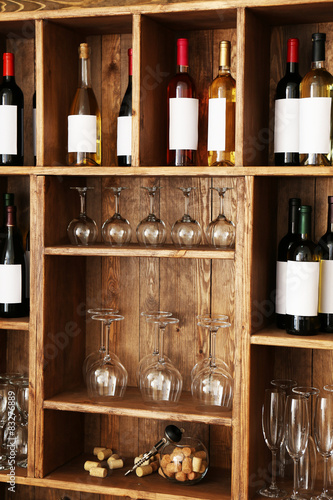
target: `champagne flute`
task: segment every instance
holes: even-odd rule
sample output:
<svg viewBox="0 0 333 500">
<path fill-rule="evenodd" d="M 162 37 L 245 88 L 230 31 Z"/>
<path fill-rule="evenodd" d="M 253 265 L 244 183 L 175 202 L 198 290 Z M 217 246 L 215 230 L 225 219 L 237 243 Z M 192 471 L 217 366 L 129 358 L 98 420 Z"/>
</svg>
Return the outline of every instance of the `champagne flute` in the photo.
<svg viewBox="0 0 333 500">
<path fill-rule="evenodd" d="M 314 422 L 314 436 L 317 450 L 324 459 L 323 490 L 319 496 L 315 497 L 319 500 L 324 499 L 332 499 L 333 497 L 329 495 L 327 484 L 327 466 L 329 457 L 333 454 L 333 398 L 329 395 L 325 395 L 323 396 L 318 396 L 316 400 Z"/>
</svg>

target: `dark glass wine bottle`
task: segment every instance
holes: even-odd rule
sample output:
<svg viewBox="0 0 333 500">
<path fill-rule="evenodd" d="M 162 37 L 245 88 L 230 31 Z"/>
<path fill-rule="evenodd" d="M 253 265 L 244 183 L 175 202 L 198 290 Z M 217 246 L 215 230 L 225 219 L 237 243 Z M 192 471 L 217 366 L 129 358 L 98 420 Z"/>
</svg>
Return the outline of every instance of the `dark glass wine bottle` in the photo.
<svg viewBox="0 0 333 500">
<path fill-rule="evenodd" d="M 280 241 L 278 247 L 278 253 L 276 267 L 276 299 L 275 303 L 276 319 L 276 324 L 278 328 L 285 329 L 286 298 L 286 284 L 287 262 L 288 251 L 293 243 L 297 240 L 298 235 L 299 208 L 301 205 L 301 200 L 298 198 L 291 198 L 289 201 L 288 228 L 288 232 Z"/>
<path fill-rule="evenodd" d="M 298 67 L 299 63 L 299 40 L 296 38 L 289 38 L 287 44 L 287 54 L 286 71 L 284 76 L 277 84 L 275 100 L 274 148 L 275 158 L 275 165 L 280 166 L 299 166 L 299 140 L 298 133 L 299 111 L 298 107 L 299 103 L 299 85 L 302 79 L 299 73 Z"/>
<path fill-rule="evenodd" d="M 131 47 L 128 51 L 128 60 L 129 64 L 128 73 L 128 85 L 122 101 L 117 122 L 117 154 L 118 166 L 131 166 L 131 155 L 132 133 L 132 56 L 133 52 Z"/>
<path fill-rule="evenodd" d="M 296 242 L 292 244 L 288 252 L 287 272 L 286 283 L 286 329 L 287 333 L 297 335 L 312 335 L 317 333 L 320 325 L 318 315 L 318 298 L 319 276 L 319 259 L 316 249 L 316 245 L 311 238 L 311 215 L 312 207 L 304 205 L 299 208 L 299 235 Z"/>
<path fill-rule="evenodd" d="M 6 209 L 6 221 L 7 235 L 5 239 L 0 257 L 0 317 L 22 317 L 28 315 L 28 305 L 26 295 L 26 283 L 25 285 L 26 275 L 24 253 L 23 248 L 18 239 L 14 235 L 14 229 L 16 226 L 16 206 L 8 206 Z"/>
<path fill-rule="evenodd" d="M 188 166 L 195 165 L 195 153 L 197 149 L 198 141 L 198 126 L 199 104 L 196 98 L 196 91 L 194 82 L 189 74 L 188 51 L 188 39 L 182 38 L 177 40 L 177 73 L 169 82 L 167 90 L 167 164 L 174 166 Z"/>
<path fill-rule="evenodd" d="M 7 166 L 19 166 L 23 165 L 23 121 L 24 99 L 22 91 L 18 86 L 15 81 L 14 58 L 14 54 L 10 53 L 3 53 L 3 80 L 0 86 L 0 165 Z"/>
<path fill-rule="evenodd" d="M 0 229 L 0 254 L 1 256 L 2 247 L 6 237 L 7 237 L 7 228 L 6 223 L 7 219 L 6 210 L 7 206 L 13 206 L 15 202 L 14 199 L 14 193 L 3 193 L 3 223 L 1 228 Z M 22 234 L 20 230 L 16 225 L 14 228 L 14 238 L 17 238 L 20 245 L 23 246 L 23 243 Z"/>
<path fill-rule="evenodd" d="M 321 326 L 320 329 L 324 332 L 333 333 L 333 291 L 332 287 L 333 273 L 333 196 L 328 196 L 328 212 L 327 231 L 319 240 L 318 244 L 319 248 L 320 262 L 319 298 L 319 317 Z"/>
</svg>

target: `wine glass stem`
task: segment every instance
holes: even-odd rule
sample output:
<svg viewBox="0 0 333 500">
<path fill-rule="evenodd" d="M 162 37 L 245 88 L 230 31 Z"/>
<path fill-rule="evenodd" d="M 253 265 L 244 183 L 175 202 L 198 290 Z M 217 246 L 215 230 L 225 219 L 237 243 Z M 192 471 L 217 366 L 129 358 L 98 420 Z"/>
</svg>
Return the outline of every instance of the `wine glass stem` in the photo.
<svg viewBox="0 0 333 500">
<path fill-rule="evenodd" d="M 80 214 L 81 216 L 85 216 L 86 214 L 86 191 L 81 191 L 79 192 L 80 196 Z"/>
<path fill-rule="evenodd" d="M 216 365 L 216 339 L 217 329 L 215 328 L 211 328 L 211 350 L 210 365 L 213 367 L 217 366 Z"/>
<path fill-rule="evenodd" d="M 105 348 L 104 341 L 104 324 L 105 323 L 101 322 L 101 326 L 100 343 L 100 350 L 103 350 Z"/>
<path fill-rule="evenodd" d="M 119 214 L 119 206 L 120 202 L 119 200 L 120 196 L 120 192 L 116 192 L 114 196 L 115 196 L 115 213 L 118 214 Z"/>
<path fill-rule="evenodd" d="M 106 336 L 105 340 L 106 348 L 106 355 L 109 355 L 110 336 L 110 327 L 111 323 L 108 321 L 106 324 Z"/>
<path fill-rule="evenodd" d="M 154 213 L 153 209 L 154 211 L 154 202 L 155 192 L 149 192 L 150 209 L 150 214 L 153 214 Z"/>
<path fill-rule="evenodd" d="M 189 193 L 184 193 L 185 201 L 185 215 L 189 215 L 189 197 L 190 193 L 188 192 Z"/>
<path fill-rule="evenodd" d="M 159 326 L 157 322 L 154 326 L 154 341 L 153 354 L 158 354 L 159 352 L 159 344 L 158 346 L 159 340 Z"/>
<path fill-rule="evenodd" d="M 294 459 L 294 470 L 293 487 L 293 497 L 296 497 L 298 494 L 298 467 L 299 459 Z"/>
<path fill-rule="evenodd" d="M 223 216 L 224 216 L 224 192 L 220 192 L 219 195 L 220 193 L 220 215 Z"/>
<path fill-rule="evenodd" d="M 159 362 L 163 363 L 164 361 L 164 340 L 165 326 L 160 325 L 159 330 Z"/>
<path fill-rule="evenodd" d="M 272 475 L 271 486 L 272 490 L 273 488 L 275 489 L 277 488 L 276 479 L 276 459 L 277 453 L 276 451 L 272 451 Z"/>
<path fill-rule="evenodd" d="M 324 456 L 324 461 L 323 478 L 323 490 L 322 494 L 324 497 L 324 495 L 328 496 L 327 481 L 327 473 L 328 457 Z"/>
</svg>

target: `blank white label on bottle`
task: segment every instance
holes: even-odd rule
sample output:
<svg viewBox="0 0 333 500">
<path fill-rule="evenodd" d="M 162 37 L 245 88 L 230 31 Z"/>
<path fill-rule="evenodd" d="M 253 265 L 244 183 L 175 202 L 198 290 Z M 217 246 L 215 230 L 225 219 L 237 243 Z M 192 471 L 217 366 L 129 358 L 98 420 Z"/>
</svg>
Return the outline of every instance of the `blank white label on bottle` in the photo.
<svg viewBox="0 0 333 500">
<path fill-rule="evenodd" d="M 331 105 L 332 99 L 329 97 L 314 97 L 312 98 L 301 98 L 299 105 L 300 109 L 299 142 L 299 152 L 307 154 L 328 154 L 330 147 L 330 139 Z"/>
<path fill-rule="evenodd" d="M 226 98 L 211 98 L 208 102 L 208 138 L 207 147 L 208 151 L 225 151 L 226 133 Z"/>
<path fill-rule="evenodd" d="M 17 155 L 17 105 L 0 105 L 0 154 Z"/>
<path fill-rule="evenodd" d="M 275 112 L 274 135 L 274 153 L 295 152 L 299 152 L 299 98 L 291 98 L 289 99 L 279 99 L 275 101 Z"/>
<path fill-rule="evenodd" d="M 21 266 L 20 264 L 8 265 L 0 264 L 0 303 L 16 304 L 22 302 L 22 281 Z"/>
<path fill-rule="evenodd" d="M 131 156 L 132 131 L 132 116 L 122 116 L 117 118 L 117 156 Z"/>
<path fill-rule="evenodd" d="M 96 115 L 68 115 L 68 152 L 77 152 L 96 153 Z"/>
<path fill-rule="evenodd" d="M 333 289 L 332 285 L 333 281 L 333 260 L 322 260 L 320 263 L 320 278 L 319 301 L 319 313 L 332 314 L 333 312 Z"/>
<path fill-rule="evenodd" d="M 169 150 L 175 150 L 179 149 L 186 150 L 196 150 L 198 145 L 198 127 L 199 105 L 198 99 L 192 98 L 170 98 L 169 103 Z"/>
<path fill-rule="evenodd" d="M 281 314 L 286 314 L 286 282 L 287 266 L 287 262 L 277 261 L 276 266 L 276 290 L 275 307 L 276 313 Z"/>
<path fill-rule="evenodd" d="M 318 312 L 318 298 L 319 276 L 319 262 L 306 262 L 288 261 L 287 264 L 286 287 L 286 314 L 298 316 L 317 316 Z"/>
</svg>

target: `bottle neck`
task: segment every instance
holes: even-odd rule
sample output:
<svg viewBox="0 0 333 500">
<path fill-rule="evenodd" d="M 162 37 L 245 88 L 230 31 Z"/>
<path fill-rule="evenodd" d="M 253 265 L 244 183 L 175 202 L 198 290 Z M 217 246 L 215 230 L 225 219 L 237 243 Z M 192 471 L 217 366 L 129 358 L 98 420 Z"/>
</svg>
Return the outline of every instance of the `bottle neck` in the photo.
<svg viewBox="0 0 333 500">
<path fill-rule="evenodd" d="M 321 61 L 312 61 L 311 65 L 311 69 L 325 69 L 325 61 L 323 60 Z"/>
<path fill-rule="evenodd" d="M 186 39 L 178 39 L 177 44 L 177 72 L 180 73 L 188 73 L 189 69 L 188 56 L 188 40 Z"/>
<path fill-rule="evenodd" d="M 80 57 L 79 60 L 79 79 L 78 84 L 80 88 L 90 88 L 91 86 L 91 77 L 90 62 L 90 58 L 84 58 Z"/>
<path fill-rule="evenodd" d="M 181 65 L 177 65 L 177 73 L 188 73 L 189 71 L 189 66 Z"/>
<path fill-rule="evenodd" d="M 219 76 L 225 75 L 226 74 L 230 74 L 230 61 L 231 45 L 229 41 L 221 41 L 219 47 Z"/>
<path fill-rule="evenodd" d="M 14 59 L 14 54 L 10 53 L 4 53 L 3 56 L 3 74 L 4 80 L 9 81 L 15 81 Z"/>
<path fill-rule="evenodd" d="M 289 208 L 288 228 L 288 232 L 292 234 L 297 234 L 299 227 L 299 205 L 290 205 Z"/>
<path fill-rule="evenodd" d="M 328 206 L 328 219 L 327 228 L 327 232 L 333 232 L 333 203 L 329 203 Z"/>
<path fill-rule="evenodd" d="M 297 62 L 288 62 L 287 60 L 286 67 L 286 74 L 289 74 L 294 73 L 294 74 L 299 72 L 299 63 Z"/>
<path fill-rule="evenodd" d="M 311 213 L 308 212 L 304 213 L 301 212 L 299 222 L 299 235 L 300 233 L 302 239 L 307 240 L 311 239 Z"/>
<path fill-rule="evenodd" d="M 12 230 L 13 227 L 16 226 L 16 207 L 14 206 L 7 206 L 6 209 L 6 225 L 8 229 L 9 234 L 10 233 L 10 229 Z"/>
</svg>

